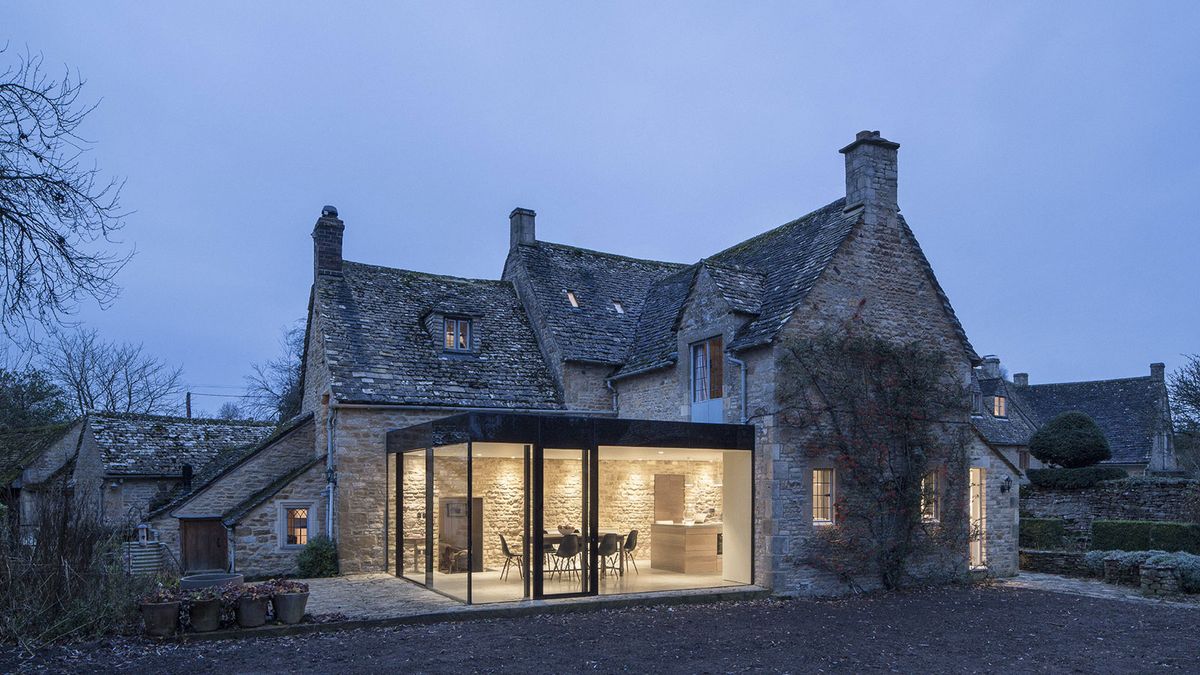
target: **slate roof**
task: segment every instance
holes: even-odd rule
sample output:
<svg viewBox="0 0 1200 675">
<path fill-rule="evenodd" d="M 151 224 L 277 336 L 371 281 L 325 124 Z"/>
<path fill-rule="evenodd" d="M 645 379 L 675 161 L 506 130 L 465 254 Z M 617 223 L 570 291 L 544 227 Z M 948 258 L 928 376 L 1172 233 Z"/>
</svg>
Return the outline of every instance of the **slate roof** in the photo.
<svg viewBox="0 0 1200 675">
<path fill-rule="evenodd" d="M 320 455 L 291 469 L 285 473 L 280 474 L 275 480 L 226 511 L 222 516 L 223 522 L 227 525 L 234 525 L 238 523 L 255 508 L 264 503 L 289 484 L 313 467 L 326 461 L 326 455 Z"/>
<path fill-rule="evenodd" d="M 651 287 L 641 313 L 626 362 L 615 377 L 622 377 L 669 366 L 677 361 L 677 344 L 675 337 L 680 315 L 699 269 L 699 265 L 693 265 L 660 280 Z"/>
<path fill-rule="evenodd" d="M 1162 398 L 1165 394 L 1162 382 L 1148 376 L 1142 377 L 1082 382 L 1032 385 L 1016 389 L 1022 408 L 1028 408 L 1038 424 L 1043 424 L 1062 412 L 1081 411 L 1091 416 L 1108 438 L 1112 454 L 1107 463 L 1134 464 L 1149 462 L 1155 434 L 1159 432 L 1163 423 Z"/>
<path fill-rule="evenodd" d="M 47 448 L 62 437 L 75 423 L 62 424 L 13 430 L 0 433 L 0 488 L 6 487 L 21 476 L 23 470 Z"/>
<path fill-rule="evenodd" d="M 1007 397 L 1008 420 L 997 419 L 987 412 L 971 419 L 975 426 L 989 442 L 998 445 L 1026 446 L 1038 428 L 1060 413 L 1078 410 L 1089 415 L 1107 436 L 1113 457 L 1104 463 L 1119 464 L 1139 464 L 1149 462 L 1154 439 L 1162 424 L 1163 383 L 1150 377 L 1129 378 L 1068 383 L 1041 384 L 1018 387 L 1000 378 L 979 379 L 980 389 L 984 396 L 1002 395 Z"/>
<path fill-rule="evenodd" d="M 322 276 L 317 280 L 314 300 L 334 397 L 341 402 L 508 408 L 561 408 L 561 401 L 514 287 L 507 281 L 468 279 L 416 272 L 345 261 L 342 277 Z M 443 351 L 440 322 L 431 333 L 423 322 L 430 313 L 439 311 L 471 316 L 479 349 L 470 356 Z"/>
<path fill-rule="evenodd" d="M 230 448 L 252 446 L 272 432 L 274 425 L 266 422 L 195 419 L 147 415 L 92 413 L 88 417 L 89 430 L 99 449 L 106 475 L 180 475 L 183 464 L 190 464 L 194 470 L 207 464 L 222 451 Z"/>
<path fill-rule="evenodd" d="M 683 264 L 639 259 L 546 242 L 538 241 L 531 245 L 520 245 L 515 252 L 528 273 L 531 287 L 547 324 L 555 336 L 564 360 L 616 365 L 624 364 L 651 286 L 655 283 L 685 268 Z M 569 304 L 565 292 L 569 290 L 574 293 L 580 306 L 576 309 Z M 625 313 L 617 313 L 612 301 L 621 302 Z"/>
</svg>

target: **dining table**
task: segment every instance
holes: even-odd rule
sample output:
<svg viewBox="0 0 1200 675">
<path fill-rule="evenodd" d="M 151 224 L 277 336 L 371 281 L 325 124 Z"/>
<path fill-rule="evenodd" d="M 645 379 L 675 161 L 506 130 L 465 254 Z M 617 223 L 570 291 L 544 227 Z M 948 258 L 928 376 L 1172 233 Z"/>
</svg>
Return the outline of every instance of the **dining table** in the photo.
<svg viewBox="0 0 1200 675">
<path fill-rule="evenodd" d="M 619 532 L 612 532 L 601 529 L 598 535 L 598 541 L 603 538 L 606 534 L 615 534 L 618 539 L 618 572 L 619 576 L 624 576 L 625 570 L 625 556 L 622 554 L 624 549 L 625 541 L 627 535 Z M 546 530 L 543 536 L 544 543 L 553 545 L 557 547 L 566 536 L 557 531 L 551 532 Z M 586 550 L 586 538 L 577 532 L 576 535 L 581 537 L 582 543 L 580 551 L 581 556 Z"/>
</svg>

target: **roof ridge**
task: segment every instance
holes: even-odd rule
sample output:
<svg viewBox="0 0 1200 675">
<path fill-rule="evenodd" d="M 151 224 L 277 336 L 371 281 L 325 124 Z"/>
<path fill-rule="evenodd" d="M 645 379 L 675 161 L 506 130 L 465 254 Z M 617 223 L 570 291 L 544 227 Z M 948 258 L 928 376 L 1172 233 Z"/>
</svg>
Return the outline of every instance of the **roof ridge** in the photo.
<svg viewBox="0 0 1200 675">
<path fill-rule="evenodd" d="M 1018 387 L 1018 390 L 1039 387 L 1046 387 L 1070 385 L 1092 384 L 1105 383 L 1145 381 L 1154 381 L 1152 375 L 1113 378 L 1093 380 L 1085 380 L 1032 384 L 1022 387 Z"/>
<path fill-rule="evenodd" d="M 776 236 L 786 228 L 793 226 L 835 206 L 846 201 L 844 195 L 827 204 L 789 221 L 725 248 L 703 259 L 708 260 L 714 259 L 755 242 L 765 240 L 771 237 Z"/>
<path fill-rule="evenodd" d="M 641 258 L 615 253 L 580 247 L 566 244 L 539 240 L 535 243 L 539 246 L 545 246 L 570 250 L 578 252 L 618 259 L 641 263 L 648 263 L 656 265 L 683 268 L 689 266 L 689 263 L 683 263 L 657 260 L 646 258 Z"/>
<path fill-rule="evenodd" d="M 214 424 L 232 426 L 253 426 L 268 427 L 275 426 L 274 422 L 258 420 L 238 419 L 234 420 L 214 418 L 183 417 L 142 413 L 102 411 L 93 411 L 87 413 L 86 417 L 120 420 L 141 421 L 151 421 L 196 424 Z"/>
<path fill-rule="evenodd" d="M 348 264 L 352 266 L 367 268 L 437 279 L 443 279 L 451 281 L 478 283 L 486 283 L 505 286 L 512 286 L 511 282 L 501 279 L 488 279 L 464 277 L 393 267 L 353 261 L 343 261 L 344 265 Z"/>
</svg>

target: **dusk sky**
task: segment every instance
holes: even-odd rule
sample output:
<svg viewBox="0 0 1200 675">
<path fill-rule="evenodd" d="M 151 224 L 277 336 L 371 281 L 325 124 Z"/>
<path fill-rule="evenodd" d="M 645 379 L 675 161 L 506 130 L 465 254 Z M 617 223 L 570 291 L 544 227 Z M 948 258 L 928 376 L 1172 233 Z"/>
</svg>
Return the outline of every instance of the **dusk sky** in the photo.
<svg viewBox="0 0 1200 675">
<path fill-rule="evenodd" d="M 8 3 L 0 13 L 0 43 L 7 41 L 6 65 L 27 48 L 87 79 L 84 98 L 103 99 L 82 130 L 103 173 L 128 179 L 121 202 L 132 211 L 120 236 L 137 254 L 118 278 L 124 293 L 108 311 L 85 305 L 76 318 L 112 339 L 143 342 L 147 350 L 183 367 L 194 392 L 229 392 L 242 385 L 251 364 L 277 355 L 280 327 L 304 317 L 312 275 L 312 226 L 324 204 L 336 204 L 345 223 L 346 259 L 468 277 L 498 278 L 508 246 L 508 212 L 517 205 L 537 210 L 538 238 L 641 257 L 690 262 L 816 209 L 844 194 L 842 147 L 864 128 L 900 143 L 900 204 L 979 354 L 998 354 L 1010 372 L 1028 371 L 1032 383 L 1145 375 L 1152 360 L 1179 367 L 1182 353 L 1200 352 L 1200 45 L 1200 2 L 1088 3 L 893 3 L 826 3 L 815 8 L 794 3 L 501 3 L 346 6 L 342 3 Z M 203 399 L 200 409 L 215 410 L 221 399 Z"/>
</svg>

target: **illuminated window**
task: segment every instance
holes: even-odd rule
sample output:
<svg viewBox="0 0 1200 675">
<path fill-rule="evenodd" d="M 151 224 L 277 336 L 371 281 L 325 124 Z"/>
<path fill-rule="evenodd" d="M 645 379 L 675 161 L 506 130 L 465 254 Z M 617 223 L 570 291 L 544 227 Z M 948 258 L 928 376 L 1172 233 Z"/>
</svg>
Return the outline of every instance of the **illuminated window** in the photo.
<svg viewBox="0 0 1200 675">
<path fill-rule="evenodd" d="M 471 339 L 471 321 L 467 319 L 446 318 L 444 322 L 445 335 L 444 344 L 445 351 L 470 351 Z"/>
<path fill-rule="evenodd" d="M 290 508 L 286 510 L 286 544 L 289 546 L 305 546 L 308 542 L 308 508 Z"/>
<path fill-rule="evenodd" d="M 691 345 L 692 402 L 697 403 L 709 400 L 723 398 L 723 341 L 721 335 L 716 337 Z"/>
<path fill-rule="evenodd" d="M 922 478 L 920 486 L 920 507 L 922 520 L 926 522 L 936 522 L 939 518 L 939 483 L 937 470 L 926 473 Z"/>
<path fill-rule="evenodd" d="M 834 469 L 813 469 L 812 507 L 812 517 L 814 525 L 830 525 L 833 521 L 834 487 Z"/>
<path fill-rule="evenodd" d="M 1006 408 L 1006 398 L 1002 396 L 993 396 L 993 408 L 992 412 L 995 417 L 1007 417 Z"/>
<path fill-rule="evenodd" d="M 579 303 L 577 298 L 574 292 L 570 290 L 565 291 L 567 299 L 570 304 L 572 308 L 579 308 Z"/>
<path fill-rule="evenodd" d="M 619 314 L 624 314 L 625 311 L 621 302 L 614 300 L 613 304 L 615 311 Z"/>
</svg>

